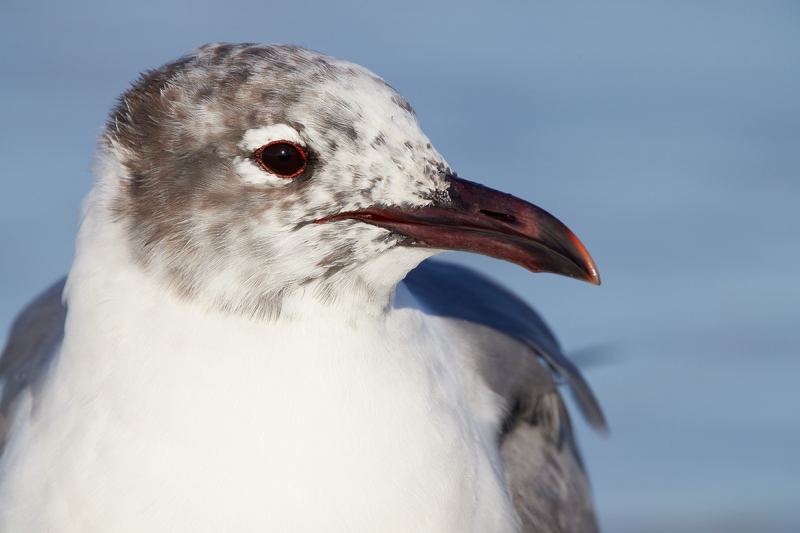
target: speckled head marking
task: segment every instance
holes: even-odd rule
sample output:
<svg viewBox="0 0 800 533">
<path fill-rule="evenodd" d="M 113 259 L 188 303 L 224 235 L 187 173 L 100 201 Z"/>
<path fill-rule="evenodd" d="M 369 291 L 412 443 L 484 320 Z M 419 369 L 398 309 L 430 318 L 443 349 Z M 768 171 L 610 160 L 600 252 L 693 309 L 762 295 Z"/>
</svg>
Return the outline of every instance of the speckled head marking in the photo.
<svg viewBox="0 0 800 533">
<path fill-rule="evenodd" d="M 107 208 L 124 228 L 135 262 L 183 297 L 208 299 L 219 310 L 269 317 L 280 313 L 282 300 L 296 291 L 311 292 L 317 298 L 335 300 L 341 292 L 384 293 L 389 290 L 366 271 L 403 236 L 355 220 L 315 225 L 313 221 L 374 205 L 407 207 L 422 206 L 447 193 L 446 164 L 419 128 L 417 118 L 407 101 L 376 75 L 357 65 L 293 46 L 212 44 L 144 75 L 121 97 L 108 122 L 101 146 L 101 180 L 114 180 Z M 292 179 L 282 179 L 263 171 L 252 155 L 259 147 L 282 139 L 303 147 L 308 156 L 306 171 Z M 426 254 L 405 252 L 406 261 L 392 260 L 397 270 L 392 286 Z M 102 176 L 111 168 L 117 168 L 116 176 Z"/>
<path fill-rule="evenodd" d="M 121 98 L 108 123 L 100 151 L 97 185 L 87 212 L 89 217 L 112 215 L 108 231 L 120 232 L 135 266 L 185 300 L 203 301 L 203 307 L 267 319 L 322 302 L 326 309 L 345 301 L 350 312 L 379 312 L 388 306 L 395 286 L 419 261 L 442 250 L 471 251 L 514 262 L 533 271 L 555 272 L 599 284 L 597 270 L 584 246 L 562 223 L 538 207 L 511 196 L 455 177 L 424 135 L 408 102 L 379 77 L 359 66 L 298 47 L 218 44 L 201 47 L 193 54 L 146 74 Z M 263 148 L 275 146 L 290 148 L 278 155 L 271 150 L 265 157 L 287 157 L 290 151 L 301 160 L 302 169 L 281 158 L 265 164 Z M 270 171 L 270 165 L 284 165 L 285 173 Z"/>
</svg>

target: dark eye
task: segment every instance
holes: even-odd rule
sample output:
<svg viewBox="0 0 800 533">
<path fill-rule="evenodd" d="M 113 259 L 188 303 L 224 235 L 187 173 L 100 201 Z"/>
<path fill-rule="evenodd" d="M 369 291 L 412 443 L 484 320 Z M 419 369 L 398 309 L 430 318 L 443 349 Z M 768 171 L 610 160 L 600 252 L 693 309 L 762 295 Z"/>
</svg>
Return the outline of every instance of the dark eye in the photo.
<svg viewBox="0 0 800 533">
<path fill-rule="evenodd" d="M 282 178 L 293 178 L 303 173 L 305 169 L 307 161 L 307 156 L 304 150 L 292 142 L 286 141 L 275 141 L 257 149 L 254 153 L 256 160 L 263 169 Z"/>
</svg>

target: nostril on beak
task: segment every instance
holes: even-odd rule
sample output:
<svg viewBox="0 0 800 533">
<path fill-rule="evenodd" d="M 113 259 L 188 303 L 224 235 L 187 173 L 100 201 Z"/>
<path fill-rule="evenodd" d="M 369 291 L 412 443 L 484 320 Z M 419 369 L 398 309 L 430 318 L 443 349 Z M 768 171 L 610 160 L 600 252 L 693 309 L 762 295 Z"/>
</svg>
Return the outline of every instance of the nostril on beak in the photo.
<svg viewBox="0 0 800 533">
<path fill-rule="evenodd" d="M 516 218 L 513 216 L 508 214 L 495 212 L 487 210 L 480 210 L 480 213 L 487 216 L 498 220 L 504 222 L 508 223 L 512 223 L 516 222 Z"/>
</svg>

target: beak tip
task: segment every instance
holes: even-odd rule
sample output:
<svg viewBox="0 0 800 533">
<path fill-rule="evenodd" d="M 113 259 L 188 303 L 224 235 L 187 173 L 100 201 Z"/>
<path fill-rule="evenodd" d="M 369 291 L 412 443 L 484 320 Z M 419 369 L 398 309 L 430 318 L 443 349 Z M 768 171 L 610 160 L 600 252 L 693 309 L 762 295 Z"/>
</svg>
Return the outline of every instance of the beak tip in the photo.
<svg viewBox="0 0 800 533">
<path fill-rule="evenodd" d="M 569 234 L 571 240 L 577 251 L 577 255 L 580 259 L 578 261 L 584 272 L 585 276 L 581 278 L 589 283 L 597 286 L 601 285 L 601 279 L 595 263 L 588 251 L 581 241 L 570 231 Z"/>
</svg>

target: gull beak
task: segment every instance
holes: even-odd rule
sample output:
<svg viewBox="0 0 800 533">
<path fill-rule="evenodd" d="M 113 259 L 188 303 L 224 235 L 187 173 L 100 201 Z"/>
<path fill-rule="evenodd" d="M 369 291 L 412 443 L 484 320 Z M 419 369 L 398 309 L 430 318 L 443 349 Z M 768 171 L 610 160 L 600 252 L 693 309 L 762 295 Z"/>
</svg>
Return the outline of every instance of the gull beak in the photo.
<svg viewBox="0 0 800 533">
<path fill-rule="evenodd" d="M 595 263 L 581 242 L 564 224 L 541 208 L 508 194 L 450 175 L 446 176 L 450 184 L 448 198 L 423 207 L 404 208 L 377 206 L 363 210 L 342 213 L 316 221 L 320 223 L 349 219 L 357 220 L 393 231 L 406 237 L 400 245 L 455 251 L 472 252 L 512 262 L 534 272 L 550 272 L 582 280 L 599 285 L 600 279 Z"/>
</svg>

